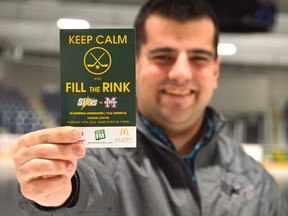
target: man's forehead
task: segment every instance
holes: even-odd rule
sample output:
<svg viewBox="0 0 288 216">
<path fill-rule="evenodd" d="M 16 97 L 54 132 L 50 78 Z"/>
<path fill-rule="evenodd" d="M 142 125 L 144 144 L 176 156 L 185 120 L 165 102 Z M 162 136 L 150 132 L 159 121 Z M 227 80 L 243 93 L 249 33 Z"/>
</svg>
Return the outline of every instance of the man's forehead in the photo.
<svg viewBox="0 0 288 216">
<path fill-rule="evenodd" d="M 205 18 L 188 20 L 184 22 L 179 22 L 175 20 L 165 18 L 160 16 L 154 15 L 150 15 L 146 21 L 145 26 L 145 31 L 147 36 L 160 37 L 166 37 L 160 40 L 174 37 L 181 38 L 186 38 L 193 37 L 197 36 L 201 38 L 210 38 L 212 39 L 215 33 L 215 27 L 213 26 L 213 22 L 209 19 Z"/>
<path fill-rule="evenodd" d="M 213 22 L 209 19 L 204 18 L 196 19 L 189 20 L 185 22 L 179 22 L 175 20 L 165 18 L 158 15 L 150 15 L 146 22 L 145 28 L 147 40 L 145 44 L 149 51 L 153 53 L 157 52 L 158 53 L 162 52 L 168 53 L 187 52 L 190 54 L 201 54 L 211 56 L 215 56 L 214 38 L 215 28 L 214 30 Z"/>
<path fill-rule="evenodd" d="M 180 25 L 187 25 L 204 21 L 211 23 L 211 26 L 214 26 L 212 18 L 206 17 L 193 18 L 182 21 L 177 20 L 172 18 L 166 17 L 156 14 L 150 14 L 147 18 L 145 22 L 146 27 L 148 25 L 154 25 L 158 23 L 159 24 L 162 26 L 166 23 L 169 25 L 172 23 Z M 150 27 L 152 26 L 148 26 Z"/>
</svg>

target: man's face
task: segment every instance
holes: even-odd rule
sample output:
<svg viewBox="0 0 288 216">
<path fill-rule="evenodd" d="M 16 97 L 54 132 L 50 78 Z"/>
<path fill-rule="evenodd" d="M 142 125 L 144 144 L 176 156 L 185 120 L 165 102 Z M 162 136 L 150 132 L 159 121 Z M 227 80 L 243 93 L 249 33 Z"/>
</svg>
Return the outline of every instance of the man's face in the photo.
<svg viewBox="0 0 288 216">
<path fill-rule="evenodd" d="M 160 127 L 180 130 L 186 128 L 193 127 L 194 124 L 202 120 L 204 111 L 217 87 L 217 82 L 219 74 L 219 60 L 215 56 L 215 50 L 213 46 L 214 31 L 215 31 L 212 21 L 208 19 L 202 19 L 189 21 L 181 23 L 155 15 L 151 15 L 147 20 L 145 26 L 147 37 L 147 43 L 143 45 L 137 58 L 137 71 L 136 75 L 137 87 L 137 105 L 139 111 Z"/>
</svg>

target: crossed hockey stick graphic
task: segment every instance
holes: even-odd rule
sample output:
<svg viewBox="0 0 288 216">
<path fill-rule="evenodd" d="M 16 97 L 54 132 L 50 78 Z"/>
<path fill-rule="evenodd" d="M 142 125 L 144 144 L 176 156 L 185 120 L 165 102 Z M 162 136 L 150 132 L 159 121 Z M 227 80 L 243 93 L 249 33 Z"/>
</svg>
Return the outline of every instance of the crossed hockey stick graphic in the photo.
<svg viewBox="0 0 288 216">
<path fill-rule="evenodd" d="M 100 66 L 105 68 L 108 67 L 108 64 L 102 64 L 100 61 L 103 56 L 104 56 L 105 52 L 103 52 L 101 56 L 97 59 L 93 54 L 94 53 L 90 52 L 91 56 L 95 59 L 95 62 L 92 64 L 87 64 L 88 67 L 94 67 L 98 70 L 100 67 Z"/>
</svg>

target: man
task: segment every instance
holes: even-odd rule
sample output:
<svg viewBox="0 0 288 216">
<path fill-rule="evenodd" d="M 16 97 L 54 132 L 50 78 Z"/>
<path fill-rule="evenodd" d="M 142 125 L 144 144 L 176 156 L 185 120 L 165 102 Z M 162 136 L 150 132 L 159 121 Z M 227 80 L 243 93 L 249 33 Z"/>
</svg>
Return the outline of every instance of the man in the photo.
<svg viewBox="0 0 288 216">
<path fill-rule="evenodd" d="M 19 148 L 14 158 L 16 174 L 20 184 L 19 201 L 21 207 L 27 215 L 65 215 L 160 216 L 184 216 L 189 215 L 226 216 L 281 216 L 288 215 L 288 208 L 273 178 L 258 164 L 244 153 L 239 143 L 234 142 L 220 134 L 223 123 L 222 116 L 207 106 L 218 84 L 220 61 L 217 55 L 218 34 L 217 21 L 211 9 L 202 0 L 150 0 L 141 9 L 134 24 L 137 30 L 137 106 L 138 110 L 137 121 L 137 149 L 89 149 L 84 159 L 85 149 L 80 144 L 71 144 L 81 138 L 79 131 L 71 127 L 63 127 L 41 130 L 24 135 L 19 140 Z"/>
</svg>

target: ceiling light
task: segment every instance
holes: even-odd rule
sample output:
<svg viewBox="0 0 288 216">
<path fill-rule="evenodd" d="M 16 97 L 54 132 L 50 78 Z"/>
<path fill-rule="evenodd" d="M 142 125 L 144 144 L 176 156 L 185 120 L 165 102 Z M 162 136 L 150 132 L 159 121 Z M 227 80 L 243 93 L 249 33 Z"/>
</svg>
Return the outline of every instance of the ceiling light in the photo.
<svg viewBox="0 0 288 216">
<path fill-rule="evenodd" d="M 60 29 L 86 29 L 90 28 L 90 25 L 88 21 L 84 20 L 76 19 L 72 19 L 62 18 L 57 21 L 57 27 Z"/>
<path fill-rule="evenodd" d="M 217 51 L 219 55 L 235 55 L 237 51 L 237 47 L 233 44 L 225 43 L 219 43 L 218 46 Z"/>
</svg>

